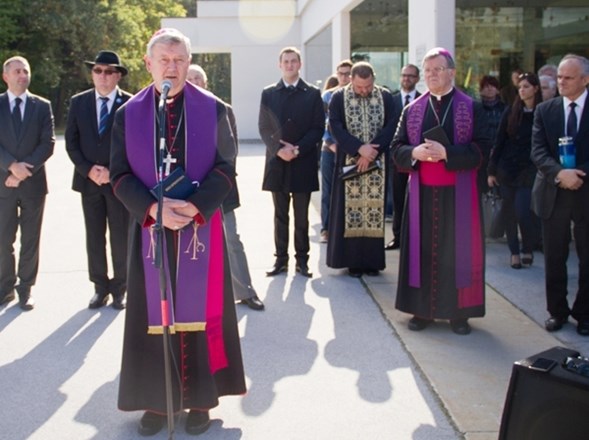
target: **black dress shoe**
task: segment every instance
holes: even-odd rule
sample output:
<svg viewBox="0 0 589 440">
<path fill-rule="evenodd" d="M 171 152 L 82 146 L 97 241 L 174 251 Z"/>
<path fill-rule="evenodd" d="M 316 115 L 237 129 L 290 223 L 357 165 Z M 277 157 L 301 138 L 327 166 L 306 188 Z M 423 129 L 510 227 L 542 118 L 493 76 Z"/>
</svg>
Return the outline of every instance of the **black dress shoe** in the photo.
<svg viewBox="0 0 589 440">
<path fill-rule="evenodd" d="M 408 325 L 409 330 L 416 331 L 420 331 L 426 328 L 429 324 L 433 322 L 433 320 L 429 319 L 422 318 L 415 316 L 409 320 Z"/>
<path fill-rule="evenodd" d="M 143 414 L 138 427 L 138 433 L 142 436 L 152 436 L 158 433 L 163 427 L 168 417 L 148 411 Z"/>
<path fill-rule="evenodd" d="M 577 333 L 582 336 L 589 336 L 589 321 L 585 320 L 583 320 L 578 322 L 577 329 Z"/>
<path fill-rule="evenodd" d="M 450 325 L 453 332 L 460 335 L 467 335 L 471 333 L 471 328 L 469 324 L 467 319 L 457 319 L 453 320 L 450 320 Z"/>
<path fill-rule="evenodd" d="M 89 303 L 89 309 L 96 309 L 106 305 L 108 298 L 108 293 L 95 293 L 93 297 L 91 299 Z"/>
<path fill-rule="evenodd" d="M 271 277 L 269 276 L 274 276 L 284 272 L 288 272 L 288 265 L 286 264 L 276 264 L 271 270 L 266 272 L 266 276 Z"/>
<path fill-rule="evenodd" d="M 14 300 L 16 296 L 14 290 L 13 290 L 0 297 L 0 305 L 3 305 L 8 303 Z"/>
<path fill-rule="evenodd" d="M 113 298 L 112 307 L 117 310 L 124 310 L 126 307 L 126 301 L 125 296 L 126 295 L 123 294 L 119 295 L 113 295 Z"/>
<path fill-rule="evenodd" d="M 363 272 L 361 269 L 355 268 L 349 268 L 348 271 L 349 276 L 356 278 L 360 278 L 361 277 Z"/>
<path fill-rule="evenodd" d="M 185 428 L 186 432 L 190 435 L 198 435 L 204 433 L 209 428 L 210 424 L 209 411 L 202 411 L 190 410 L 187 416 L 186 421 Z"/>
<path fill-rule="evenodd" d="M 256 310 L 264 310 L 265 307 L 262 301 L 256 296 L 241 300 L 240 303 L 246 305 L 251 309 Z"/>
<path fill-rule="evenodd" d="M 550 317 L 550 318 L 545 321 L 545 329 L 550 332 L 557 331 L 561 329 L 564 324 L 568 321 L 568 318 L 564 318 L 553 316 Z"/>
<path fill-rule="evenodd" d="M 386 245 L 385 246 L 385 250 L 395 250 L 400 248 L 400 244 L 398 240 L 394 239 L 393 239 Z"/>
<path fill-rule="evenodd" d="M 24 295 L 19 295 L 19 306 L 22 310 L 27 311 L 33 310 L 35 304 L 34 300 L 30 294 L 22 294 Z"/>
<path fill-rule="evenodd" d="M 312 273 L 310 272 L 309 271 L 308 267 L 306 264 L 296 265 L 296 272 L 299 273 L 304 276 L 310 278 L 312 277 Z"/>
</svg>

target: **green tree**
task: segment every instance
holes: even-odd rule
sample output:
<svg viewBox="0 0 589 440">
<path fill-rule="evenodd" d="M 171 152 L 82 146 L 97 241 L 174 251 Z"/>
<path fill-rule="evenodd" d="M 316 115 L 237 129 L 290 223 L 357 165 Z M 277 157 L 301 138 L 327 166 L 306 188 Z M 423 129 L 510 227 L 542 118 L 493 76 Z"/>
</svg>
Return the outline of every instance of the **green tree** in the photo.
<svg viewBox="0 0 589 440">
<path fill-rule="evenodd" d="M 18 54 L 26 57 L 31 64 L 32 76 L 31 91 L 51 99 L 57 126 L 63 125 L 70 96 L 91 86 L 89 73 L 83 61 L 93 59 L 99 50 L 113 50 L 119 54 L 123 63 L 129 70 L 129 74 L 122 83 L 123 87 L 134 93 L 151 81 L 144 68 L 143 60 L 146 44 L 153 32 L 160 28 L 161 19 L 167 16 L 184 17 L 187 10 L 175 0 L 0 0 L 0 4 L 7 13 L 0 18 L 0 47 L 7 48 L 1 52 L 3 59 Z"/>
<path fill-rule="evenodd" d="M 208 84 L 208 89 L 227 103 L 231 103 L 231 57 L 229 53 L 203 53 L 199 54 L 193 54 L 192 58 L 192 62 L 201 65 L 207 74 Z"/>
</svg>

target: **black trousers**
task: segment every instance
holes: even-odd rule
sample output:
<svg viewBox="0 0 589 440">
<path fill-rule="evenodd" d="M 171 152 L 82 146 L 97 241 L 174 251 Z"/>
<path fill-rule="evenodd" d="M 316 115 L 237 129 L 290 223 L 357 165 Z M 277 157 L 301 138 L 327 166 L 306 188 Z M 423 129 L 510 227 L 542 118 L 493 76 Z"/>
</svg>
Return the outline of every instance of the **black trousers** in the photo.
<svg viewBox="0 0 589 440">
<path fill-rule="evenodd" d="M 394 240 L 400 241 L 402 217 L 404 209 L 406 194 L 407 183 L 409 174 L 399 172 L 393 164 L 391 169 L 392 181 L 393 214 L 392 230 Z"/>
<path fill-rule="evenodd" d="M 306 264 L 308 260 L 308 256 L 310 247 L 309 242 L 309 228 L 308 211 L 311 197 L 311 193 L 272 192 L 274 207 L 274 237 L 277 263 L 284 264 L 288 263 L 289 229 L 289 211 L 291 198 L 293 203 L 294 219 L 294 235 L 295 257 L 298 264 Z"/>
<path fill-rule="evenodd" d="M 82 203 L 86 233 L 86 242 L 89 277 L 90 281 L 95 284 L 95 293 L 119 295 L 124 294 L 126 290 L 126 278 L 127 242 L 129 222 L 129 214 L 125 207 L 114 195 L 100 192 L 89 194 L 82 194 Z M 106 248 L 106 240 L 107 224 L 110 244 L 112 265 L 112 278 L 109 278 Z"/>
<path fill-rule="evenodd" d="M 563 190 L 559 188 L 552 216 L 548 219 L 543 219 L 543 240 L 545 264 L 545 276 L 547 308 L 551 316 L 564 317 L 571 315 L 577 320 L 589 320 L 589 188 L 582 188 L 576 191 Z M 576 250 L 579 262 L 579 282 L 576 297 L 571 309 L 567 300 L 567 287 L 568 281 L 567 262 L 571 237 L 571 222 L 573 222 L 573 231 Z"/>
<path fill-rule="evenodd" d="M 41 228 L 45 202 L 45 196 L 31 197 L 20 197 L 17 189 L 8 197 L 0 199 L 0 295 L 6 295 L 16 287 L 17 292 L 21 295 L 30 293 L 31 287 L 35 284 L 39 265 L 39 248 Z M 14 253 L 14 245 L 18 228 L 20 228 L 20 250 L 17 271 Z"/>
</svg>

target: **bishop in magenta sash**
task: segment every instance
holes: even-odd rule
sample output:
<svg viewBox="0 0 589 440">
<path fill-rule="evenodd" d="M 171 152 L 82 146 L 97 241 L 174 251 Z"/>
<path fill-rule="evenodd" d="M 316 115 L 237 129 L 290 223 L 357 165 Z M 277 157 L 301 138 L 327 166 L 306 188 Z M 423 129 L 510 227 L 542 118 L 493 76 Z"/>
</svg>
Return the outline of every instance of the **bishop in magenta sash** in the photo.
<svg viewBox="0 0 589 440">
<path fill-rule="evenodd" d="M 394 160 L 398 168 L 410 174 L 407 197 L 407 206 L 403 220 L 399 274 L 396 307 L 400 310 L 414 315 L 409 322 L 410 330 L 422 330 L 436 319 L 449 320 L 452 330 L 458 334 L 468 334 L 471 330 L 468 318 L 485 316 L 484 241 L 480 200 L 477 184 L 477 172 L 490 148 L 490 141 L 484 133 L 485 117 L 481 105 L 453 86 L 455 64 L 449 52 L 441 48 L 436 48 L 426 54 L 424 61 L 425 80 L 429 90 L 405 108 L 392 144 Z"/>
<path fill-rule="evenodd" d="M 188 409 L 186 431 L 193 434 L 203 432 L 209 427 L 208 410 L 218 405 L 218 397 L 245 394 L 245 384 L 228 259 L 224 252 L 224 236 L 220 206 L 236 180 L 232 163 L 236 148 L 226 115 L 226 106 L 213 95 L 185 81 L 190 59 L 189 41 L 179 31 L 164 29 L 155 34 L 148 45 L 146 64 L 155 81 L 136 95 L 116 113 L 112 139 L 111 178 L 115 194 L 129 210 L 131 217 L 129 240 L 128 295 L 119 395 L 119 408 L 125 411 L 144 410 L 139 427 L 140 435 L 154 435 L 165 425 L 166 399 L 162 334 L 164 325 L 170 328 L 173 363 L 173 398 L 176 414 Z M 163 209 L 164 243 L 163 258 L 167 276 L 168 307 L 162 307 L 159 274 L 154 262 L 155 240 L 153 226 L 157 211 L 156 198 L 150 190 L 167 174 L 180 166 L 194 187 L 184 200 L 165 199 Z M 165 165 L 158 166 L 159 149 L 158 105 L 162 80 L 169 80 L 172 85 L 166 103 Z"/>
</svg>

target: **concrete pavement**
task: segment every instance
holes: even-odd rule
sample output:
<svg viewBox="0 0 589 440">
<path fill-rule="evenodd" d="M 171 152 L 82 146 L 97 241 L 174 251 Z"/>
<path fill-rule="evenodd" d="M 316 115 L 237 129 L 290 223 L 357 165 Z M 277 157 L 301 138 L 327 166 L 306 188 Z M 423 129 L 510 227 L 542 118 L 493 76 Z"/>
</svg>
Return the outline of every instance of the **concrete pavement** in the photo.
<svg viewBox="0 0 589 440">
<path fill-rule="evenodd" d="M 398 251 L 387 252 L 387 270 L 380 276 L 358 280 L 325 266 L 325 245 L 319 244 L 319 193 L 313 195 L 310 267 L 315 276 L 308 280 L 291 272 L 274 278 L 266 278 L 264 272 L 273 262 L 271 195 L 260 191 L 264 150 L 260 144 L 243 144 L 238 166 L 242 206 L 237 212 L 239 230 L 247 252 L 255 287 L 267 310 L 259 313 L 237 305 L 248 391 L 243 397 L 225 397 L 211 413 L 213 424 L 202 439 L 424 439 L 458 439 L 479 440 L 496 439 L 505 395 L 513 362 L 556 345 L 564 345 L 588 354 L 589 346 L 570 325 L 554 335 L 544 332 L 543 263 L 537 254 L 533 268 L 517 271 L 509 268 L 506 244 L 493 242 L 487 246 L 487 317 L 472 321 L 473 333 L 467 337 L 453 334 L 446 323 L 437 323 L 420 333 L 409 332 L 405 326 L 409 317 L 394 310 Z M 22 312 L 14 302 L 0 309 L 0 399 L 2 410 L 0 437 L 10 439 L 140 439 L 135 429 L 140 413 L 122 413 L 116 407 L 124 314 L 107 307 L 94 312 L 86 309 L 93 290 L 87 278 L 83 223 L 79 195 L 70 190 L 72 170 L 61 138 L 47 166 L 50 183 L 42 241 L 40 274 L 33 294 L 38 304 L 33 312 Z M 175 439 L 187 439 L 181 420 L 177 427 Z M 166 439 L 164 431 L 153 438 Z"/>
</svg>

